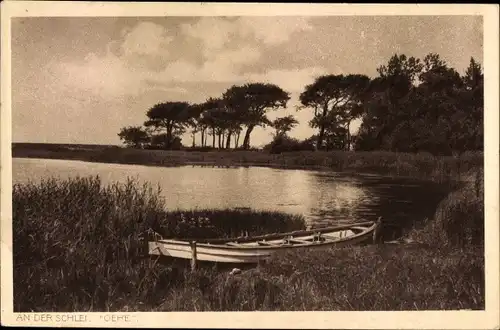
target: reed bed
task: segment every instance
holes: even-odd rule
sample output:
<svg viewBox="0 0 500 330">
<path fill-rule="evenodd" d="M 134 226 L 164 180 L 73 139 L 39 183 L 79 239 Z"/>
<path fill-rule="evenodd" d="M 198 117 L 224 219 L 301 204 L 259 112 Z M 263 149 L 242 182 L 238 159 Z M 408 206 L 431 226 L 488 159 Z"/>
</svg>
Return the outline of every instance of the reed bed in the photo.
<svg viewBox="0 0 500 330">
<path fill-rule="evenodd" d="M 191 238 L 195 239 L 208 238 L 215 238 L 238 237 L 246 235 L 251 236 L 272 233 L 285 232 L 304 229 L 307 227 L 303 216 L 270 211 L 261 211 L 246 209 L 228 209 L 224 210 L 202 209 L 195 210 L 184 210 L 168 211 L 165 216 L 167 220 L 163 222 L 161 230 L 163 237 Z"/>
<path fill-rule="evenodd" d="M 112 309 L 136 294 L 150 298 L 157 294 L 158 285 L 169 288 L 171 284 L 166 284 L 163 270 L 147 257 L 147 242 L 155 233 L 167 237 L 198 237 L 202 236 L 225 237 L 243 231 L 253 234 L 299 229 L 304 227 L 304 221 L 302 217 L 274 212 L 257 212 L 250 210 L 202 210 L 183 213 L 179 211 L 166 212 L 160 189 L 147 184 L 139 185 L 134 179 L 122 184 L 103 185 L 99 177 L 78 177 L 69 180 L 47 179 L 38 183 L 16 184 L 13 188 L 13 214 L 14 302 L 16 311 L 44 310 L 61 311 L 105 310 Z"/>
</svg>

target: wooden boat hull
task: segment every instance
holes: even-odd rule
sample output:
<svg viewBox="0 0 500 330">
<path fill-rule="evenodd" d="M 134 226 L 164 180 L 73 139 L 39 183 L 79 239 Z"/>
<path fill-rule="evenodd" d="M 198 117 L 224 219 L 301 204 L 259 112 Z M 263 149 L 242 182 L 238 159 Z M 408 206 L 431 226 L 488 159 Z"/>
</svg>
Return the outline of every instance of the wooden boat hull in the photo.
<svg viewBox="0 0 500 330">
<path fill-rule="evenodd" d="M 204 242 L 197 243 L 190 241 L 168 240 L 161 240 L 149 242 L 149 254 L 175 258 L 192 259 L 203 261 L 226 263 L 257 263 L 268 258 L 273 254 L 279 251 L 302 249 L 322 249 L 329 248 L 333 246 L 340 247 L 361 243 L 373 239 L 373 233 L 377 229 L 378 223 L 373 222 L 365 223 L 367 227 L 361 227 L 354 225 L 339 226 L 317 230 L 305 231 L 275 235 L 268 235 L 246 239 L 220 240 L 208 240 Z M 311 237 L 320 233 L 325 241 L 312 241 Z M 297 244 L 290 243 L 292 241 Z"/>
</svg>

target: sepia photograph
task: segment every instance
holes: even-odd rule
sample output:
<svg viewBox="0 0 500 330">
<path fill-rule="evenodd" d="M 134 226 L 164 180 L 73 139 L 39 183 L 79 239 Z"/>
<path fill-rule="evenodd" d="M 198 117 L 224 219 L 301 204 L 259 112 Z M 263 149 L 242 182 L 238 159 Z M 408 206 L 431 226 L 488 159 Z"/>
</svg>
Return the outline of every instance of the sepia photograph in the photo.
<svg viewBox="0 0 500 330">
<path fill-rule="evenodd" d="M 498 250 L 498 173 L 488 177 L 498 164 L 498 126 L 489 129 L 491 143 L 487 149 L 487 111 L 496 113 L 489 125 L 498 125 L 498 91 L 486 90 L 487 72 L 498 71 L 498 58 L 486 61 L 485 11 L 495 11 L 498 24 L 498 5 L 454 13 L 411 14 L 414 7 L 400 4 L 398 14 L 341 14 L 295 10 L 291 15 L 267 5 L 255 11 L 207 4 L 183 10 L 166 6 L 164 11 L 136 13 L 123 2 L 123 11 L 99 12 L 95 9 L 51 14 L 46 4 L 40 15 L 20 9 L 2 17 L 2 291 L 9 284 L 11 309 L 13 321 L 44 321 L 31 315 L 46 315 L 46 322 L 87 321 L 87 313 L 182 312 L 307 312 L 485 311 L 498 306 L 498 286 L 486 287 L 498 279 L 498 269 L 488 268 L 487 239 Z M 484 106 L 488 93 L 492 93 L 494 108 Z M 497 277 L 487 280 L 485 268 Z M 490 323 L 500 321 L 495 310 Z M 498 88 L 498 72 L 493 72 L 494 83 Z M 488 192 L 487 183 L 497 185 Z"/>
</svg>

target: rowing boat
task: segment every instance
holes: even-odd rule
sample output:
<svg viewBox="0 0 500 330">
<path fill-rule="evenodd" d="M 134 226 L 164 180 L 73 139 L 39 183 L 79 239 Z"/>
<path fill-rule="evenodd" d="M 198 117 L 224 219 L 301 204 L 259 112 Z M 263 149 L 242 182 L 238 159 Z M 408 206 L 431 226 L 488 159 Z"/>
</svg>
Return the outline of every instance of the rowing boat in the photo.
<svg viewBox="0 0 500 330">
<path fill-rule="evenodd" d="M 380 222 L 380 217 L 377 223 L 373 221 L 307 230 L 242 238 L 234 239 L 208 239 L 196 242 L 192 240 L 161 239 L 149 242 L 149 254 L 177 258 L 205 261 L 227 263 L 256 263 L 271 256 L 275 252 L 284 250 L 307 249 L 318 249 L 336 246 L 343 246 L 361 243 L 375 238 Z"/>
</svg>

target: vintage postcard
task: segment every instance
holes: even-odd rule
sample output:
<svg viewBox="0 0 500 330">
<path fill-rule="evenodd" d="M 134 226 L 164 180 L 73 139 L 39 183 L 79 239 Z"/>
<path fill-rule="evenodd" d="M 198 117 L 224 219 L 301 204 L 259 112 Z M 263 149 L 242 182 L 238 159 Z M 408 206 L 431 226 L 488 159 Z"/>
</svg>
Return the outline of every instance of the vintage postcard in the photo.
<svg viewBox="0 0 500 330">
<path fill-rule="evenodd" d="M 366 329 L 499 329 L 499 130 L 499 7 L 494 5 L 360 5 L 334 4 L 55 2 L 5 1 L 1 8 L 1 325 L 83 327 Z"/>
</svg>

